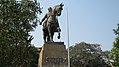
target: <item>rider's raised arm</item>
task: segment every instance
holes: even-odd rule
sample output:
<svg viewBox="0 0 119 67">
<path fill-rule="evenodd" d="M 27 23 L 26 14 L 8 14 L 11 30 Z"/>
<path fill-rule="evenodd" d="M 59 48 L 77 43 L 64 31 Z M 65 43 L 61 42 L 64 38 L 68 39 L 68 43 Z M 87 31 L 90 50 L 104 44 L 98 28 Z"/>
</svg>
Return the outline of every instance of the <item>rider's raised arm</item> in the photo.
<svg viewBox="0 0 119 67">
<path fill-rule="evenodd" d="M 43 21 L 47 18 L 47 12 L 41 21 L 40 24 L 41 25 Z"/>
</svg>

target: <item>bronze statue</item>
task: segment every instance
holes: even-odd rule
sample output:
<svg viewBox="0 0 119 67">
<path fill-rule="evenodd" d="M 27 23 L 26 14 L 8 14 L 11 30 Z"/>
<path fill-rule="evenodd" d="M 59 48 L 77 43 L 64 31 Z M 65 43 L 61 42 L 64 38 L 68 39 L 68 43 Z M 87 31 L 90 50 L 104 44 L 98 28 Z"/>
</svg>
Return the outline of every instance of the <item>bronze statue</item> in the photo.
<svg viewBox="0 0 119 67">
<path fill-rule="evenodd" d="M 59 26 L 58 19 L 56 18 L 61 15 L 61 12 L 63 9 L 64 4 L 61 3 L 61 4 L 54 6 L 53 8 L 50 7 L 48 8 L 48 13 L 45 14 L 44 18 L 41 20 L 40 25 L 42 24 L 42 22 L 43 22 L 43 38 L 44 38 L 44 42 L 46 42 L 46 41 L 49 42 L 50 41 L 50 42 L 53 42 L 53 36 L 55 32 L 58 32 L 58 39 L 60 39 L 60 32 L 61 32 L 60 26 Z M 47 40 L 46 40 L 47 37 Z M 43 21 L 44 21 L 44 22 Z"/>
</svg>

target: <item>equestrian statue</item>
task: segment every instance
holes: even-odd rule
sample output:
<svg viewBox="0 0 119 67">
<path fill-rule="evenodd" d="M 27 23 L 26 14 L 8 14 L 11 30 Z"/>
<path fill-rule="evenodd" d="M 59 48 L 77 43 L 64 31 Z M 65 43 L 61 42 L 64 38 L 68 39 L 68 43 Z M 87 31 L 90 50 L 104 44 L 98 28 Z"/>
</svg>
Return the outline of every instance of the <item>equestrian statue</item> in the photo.
<svg viewBox="0 0 119 67">
<path fill-rule="evenodd" d="M 51 7 L 48 8 L 48 14 L 47 12 L 42 20 L 41 20 L 40 24 L 41 26 L 43 21 L 43 38 L 45 43 L 48 42 L 53 42 L 53 37 L 55 32 L 56 32 L 58 33 L 58 37 L 56 38 L 60 39 L 60 34 L 61 30 L 59 25 L 58 18 L 56 17 L 60 16 L 63 9 L 64 4 L 62 3 L 58 5 L 55 5 L 53 8 Z"/>
</svg>

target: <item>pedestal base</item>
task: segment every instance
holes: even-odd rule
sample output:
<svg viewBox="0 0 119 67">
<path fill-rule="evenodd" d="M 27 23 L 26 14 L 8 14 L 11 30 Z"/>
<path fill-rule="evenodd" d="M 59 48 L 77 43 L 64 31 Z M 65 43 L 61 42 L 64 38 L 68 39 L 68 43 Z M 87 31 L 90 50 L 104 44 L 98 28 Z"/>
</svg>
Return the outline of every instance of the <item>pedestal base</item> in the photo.
<svg viewBox="0 0 119 67">
<path fill-rule="evenodd" d="M 49 43 L 45 43 L 42 48 L 39 54 L 38 67 L 67 67 L 67 53 L 66 48 L 64 44 L 64 42 L 47 42 Z"/>
</svg>

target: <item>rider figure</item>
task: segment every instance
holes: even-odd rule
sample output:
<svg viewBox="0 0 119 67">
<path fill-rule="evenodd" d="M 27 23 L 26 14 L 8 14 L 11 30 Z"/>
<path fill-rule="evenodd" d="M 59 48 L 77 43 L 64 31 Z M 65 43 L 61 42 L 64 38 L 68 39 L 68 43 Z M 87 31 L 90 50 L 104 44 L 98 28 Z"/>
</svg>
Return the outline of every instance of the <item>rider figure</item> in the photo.
<svg viewBox="0 0 119 67">
<path fill-rule="evenodd" d="M 52 8 L 50 6 L 48 9 L 48 14 L 47 12 L 42 20 L 41 20 L 40 24 L 41 26 L 43 21 L 44 21 L 43 25 L 43 29 L 45 29 L 47 25 L 47 19 L 51 16 L 52 12 Z"/>
</svg>

